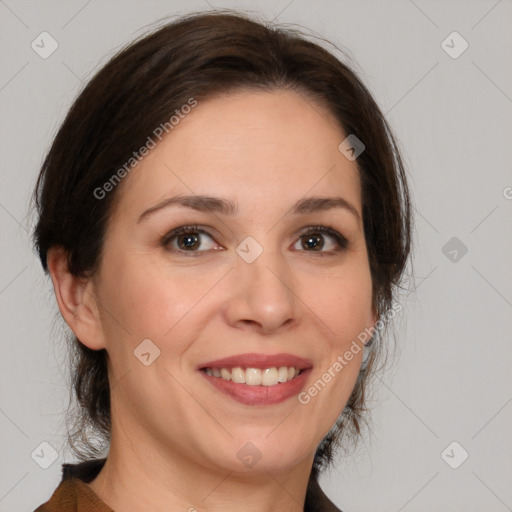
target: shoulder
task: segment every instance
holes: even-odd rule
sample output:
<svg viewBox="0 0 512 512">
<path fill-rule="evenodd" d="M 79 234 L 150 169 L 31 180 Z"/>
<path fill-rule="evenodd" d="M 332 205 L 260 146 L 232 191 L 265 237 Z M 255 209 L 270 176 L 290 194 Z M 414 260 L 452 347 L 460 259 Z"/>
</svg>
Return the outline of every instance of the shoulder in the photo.
<svg viewBox="0 0 512 512">
<path fill-rule="evenodd" d="M 101 459 L 94 459 L 79 463 L 72 464 L 68 463 L 64 463 L 62 466 L 62 481 L 72 478 L 76 478 L 86 483 L 91 482 L 98 474 L 106 462 L 106 457 Z"/>
<path fill-rule="evenodd" d="M 304 509 L 304 512 L 342 512 L 326 495 L 320 486 L 316 477 L 312 476 L 309 481 L 308 484 Z"/>
<path fill-rule="evenodd" d="M 58 486 L 53 493 L 49 500 L 38 507 L 34 512 L 113 512 L 94 492 L 86 483 L 90 481 L 94 478 L 104 464 L 105 459 L 99 459 L 77 464 L 62 464 L 62 479 Z"/>
</svg>

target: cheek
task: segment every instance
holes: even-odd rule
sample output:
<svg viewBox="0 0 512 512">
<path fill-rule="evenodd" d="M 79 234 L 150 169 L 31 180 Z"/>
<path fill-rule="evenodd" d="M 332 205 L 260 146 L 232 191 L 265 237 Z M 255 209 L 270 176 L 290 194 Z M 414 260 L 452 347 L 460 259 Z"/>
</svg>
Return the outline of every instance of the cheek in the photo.
<svg viewBox="0 0 512 512">
<path fill-rule="evenodd" d="M 134 348 L 144 339 L 148 338 L 162 348 L 172 340 L 173 352 L 184 352 L 186 346 L 219 309 L 230 300 L 229 278 L 224 282 L 220 282 L 230 266 L 195 265 L 191 257 L 191 267 L 170 267 L 162 258 L 156 255 L 125 253 L 112 251 L 104 260 L 101 279 L 103 284 L 101 298 L 107 312 L 104 316 L 106 327 L 107 340 L 127 340 L 123 344 Z M 371 315 L 371 276 L 363 257 L 350 259 L 335 273 L 297 271 L 295 278 L 297 308 L 304 324 L 315 325 L 325 342 L 319 351 L 323 353 L 323 360 L 328 361 L 341 352 L 368 326 Z"/>
<path fill-rule="evenodd" d="M 317 371 L 311 387 L 305 390 L 307 394 L 303 399 L 313 401 L 313 407 L 323 411 L 325 429 L 334 422 L 349 399 L 359 373 L 364 351 L 364 344 L 369 338 L 368 331 L 373 326 L 372 307 L 372 284 L 369 268 L 362 264 L 324 281 L 321 292 L 315 295 L 315 304 L 312 309 L 322 321 L 324 336 L 324 342 L 322 352 L 322 362 Z"/>
<path fill-rule="evenodd" d="M 177 269 L 171 273 L 169 269 L 140 258 L 125 259 L 127 260 L 117 260 L 105 280 L 105 294 L 108 298 L 107 302 L 112 305 L 112 310 L 130 333 L 139 336 L 161 338 L 178 322 L 188 314 L 201 299 L 205 291 L 205 287 L 210 287 L 211 277 L 206 279 L 189 279 L 190 275 Z"/>
<path fill-rule="evenodd" d="M 348 343 L 357 338 L 359 334 L 372 325 L 372 283 L 368 267 L 363 266 L 359 269 L 349 269 L 341 275 L 324 280 L 314 298 L 314 310 L 325 324 L 328 329 L 329 337 L 334 348 L 341 349 Z"/>
</svg>

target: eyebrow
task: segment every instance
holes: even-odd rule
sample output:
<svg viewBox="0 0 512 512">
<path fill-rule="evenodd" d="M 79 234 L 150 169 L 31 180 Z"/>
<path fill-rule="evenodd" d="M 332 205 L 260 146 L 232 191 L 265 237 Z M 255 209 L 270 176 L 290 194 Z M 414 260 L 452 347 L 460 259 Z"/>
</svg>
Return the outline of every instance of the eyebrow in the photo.
<svg viewBox="0 0 512 512">
<path fill-rule="evenodd" d="M 197 211 L 218 213 L 223 215 L 230 216 L 235 215 L 238 211 L 238 207 L 236 203 L 230 200 L 215 197 L 199 195 L 186 196 L 182 195 L 168 198 L 144 211 L 140 216 L 137 223 L 139 223 L 158 211 L 173 206 L 183 206 Z M 342 208 L 352 213 L 359 222 L 360 218 L 359 213 L 355 207 L 345 199 L 341 197 L 319 197 L 318 196 L 299 199 L 291 209 L 291 213 L 295 215 L 302 215 L 325 211 L 335 208 Z"/>
</svg>

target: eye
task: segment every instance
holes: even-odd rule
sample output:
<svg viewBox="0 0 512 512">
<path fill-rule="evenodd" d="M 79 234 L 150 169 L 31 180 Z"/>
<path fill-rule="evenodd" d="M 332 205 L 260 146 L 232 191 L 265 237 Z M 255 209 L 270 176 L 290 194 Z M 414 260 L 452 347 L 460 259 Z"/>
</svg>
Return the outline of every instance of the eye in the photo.
<svg viewBox="0 0 512 512">
<path fill-rule="evenodd" d="M 195 256 L 199 253 L 223 249 L 214 240 L 212 235 L 207 231 L 198 227 L 197 225 L 189 225 L 187 226 L 181 226 L 173 230 L 163 237 L 162 242 L 162 246 L 172 252 Z M 296 251 L 296 245 L 300 243 L 302 248 L 309 252 L 315 252 L 321 255 L 327 255 L 344 250 L 348 247 L 348 240 L 340 233 L 331 227 L 325 226 L 309 226 L 299 234 L 299 239 L 293 246 Z"/>
<path fill-rule="evenodd" d="M 213 240 L 212 236 L 206 231 L 200 228 L 196 225 L 192 225 L 188 226 L 182 226 L 175 229 L 168 233 L 162 240 L 162 245 L 168 249 L 174 252 L 188 253 L 203 252 L 211 250 L 218 250 L 220 247 Z M 204 242 L 205 237 L 209 238 L 210 242 Z"/>
<path fill-rule="evenodd" d="M 326 226 L 311 226 L 301 233 L 299 239 L 294 246 L 300 243 L 302 248 L 306 249 L 306 252 L 317 252 L 321 253 L 338 252 L 347 248 L 348 246 L 348 240 L 340 233 L 334 229 Z M 326 243 L 325 241 L 326 237 L 331 240 Z"/>
</svg>

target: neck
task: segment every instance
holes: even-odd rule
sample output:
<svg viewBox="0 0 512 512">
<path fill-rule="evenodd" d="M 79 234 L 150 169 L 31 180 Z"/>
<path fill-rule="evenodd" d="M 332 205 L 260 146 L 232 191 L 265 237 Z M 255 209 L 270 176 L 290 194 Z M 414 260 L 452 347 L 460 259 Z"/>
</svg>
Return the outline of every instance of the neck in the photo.
<svg viewBox="0 0 512 512">
<path fill-rule="evenodd" d="M 242 473 L 205 465 L 200 461 L 192 461 L 178 449 L 169 452 L 152 445 L 120 439 L 113 430 L 110 451 L 104 466 L 98 475 L 88 486 L 112 509 L 127 512 L 149 510 L 153 512 L 196 511 L 239 511 L 242 505 L 247 512 L 294 512 L 303 511 L 307 487 L 313 461 L 314 454 L 306 458 L 298 465 L 285 471 L 253 471 Z M 144 452 L 138 451 L 137 446 L 144 446 Z"/>
</svg>

